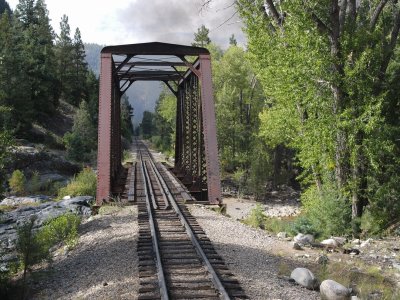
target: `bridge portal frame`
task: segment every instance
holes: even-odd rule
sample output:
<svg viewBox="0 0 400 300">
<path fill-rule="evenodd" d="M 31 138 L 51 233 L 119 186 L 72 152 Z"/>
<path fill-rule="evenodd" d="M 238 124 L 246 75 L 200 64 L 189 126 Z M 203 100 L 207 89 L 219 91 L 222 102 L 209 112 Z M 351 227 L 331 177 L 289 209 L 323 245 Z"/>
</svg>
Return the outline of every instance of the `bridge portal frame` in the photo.
<svg viewBox="0 0 400 300">
<path fill-rule="evenodd" d="M 114 186 L 122 170 L 121 160 L 122 156 L 120 118 L 120 98 L 135 81 L 159 81 L 164 82 L 177 98 L 175 161 L 174 172 L 195 196 L 198 200 L 205 200 L 212 204 L 220 204 L 221 198 L 220 177 L 213 92 L 211 72 L 211 60 L 209 51 L 204 48 L 154 42 L 150 43 L 110 46 L 103 48 L 101 52 L 101 62 L 99 96 L 98 151 L 98 164 L 96 205 L 101 206 L 103 202 L 107 201 L 114 195 Z M 171 56 L 177 59 L 164 59 L 144 58 L 144 56 Z M 189 62 L 189 57 L 195 57 L 194 62 Z"/>
</svg>

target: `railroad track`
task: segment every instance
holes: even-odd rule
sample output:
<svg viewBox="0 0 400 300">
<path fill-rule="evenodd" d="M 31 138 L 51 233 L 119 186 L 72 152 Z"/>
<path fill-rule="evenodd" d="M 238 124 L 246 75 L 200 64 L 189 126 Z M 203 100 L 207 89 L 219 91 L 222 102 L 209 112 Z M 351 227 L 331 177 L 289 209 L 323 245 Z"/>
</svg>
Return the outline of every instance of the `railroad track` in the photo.
<svg viewBox="0 0 400 300">
<path fill-rule="evenodd" d="M 143 143 L 139 141 L 135 141 L 137 152 L 136 159 L 130 175 L 128 197 L 134 198 L 138 206 L 139 238 L 138 242 L 139 270 L 140 283 L 138 299 L 247 299 L 245 294 L 235 276 L 231 273 L 221 257 L 217 253 L 209 239 L 184 204 L 189 196 L 185 190 L 161 163 L 155 162 L 150 153 Z"/>
</svg>

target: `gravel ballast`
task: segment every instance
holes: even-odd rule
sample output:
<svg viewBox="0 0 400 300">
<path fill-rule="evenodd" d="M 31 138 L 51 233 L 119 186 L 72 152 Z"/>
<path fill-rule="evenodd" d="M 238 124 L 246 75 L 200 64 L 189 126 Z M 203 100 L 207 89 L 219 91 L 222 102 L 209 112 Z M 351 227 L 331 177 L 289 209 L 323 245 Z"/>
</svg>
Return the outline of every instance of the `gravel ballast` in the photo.
<svg viewBox="0 0 400 300">
<path fill-rule="evenodd" d="M 136 206 L 129 206 L 115 211 L 109 214 L 92 217 L 81 226 L 79 242 L 76 248 L 66 254 L 59 251 L 50 269 L 32 287 L 35 291 L 32 299 L 136 299 L 139 285 L 136 245 L 138 235 L 137 212 Z M 218 252 L 224 259 L 227 265 L 236 276 L 250 299 L 297 299 L 308 300 L 319 299 L 319 293 L 298 286 L 279 276 L 279 270 L 284 263 L 283 258 L 272 254 L 271 249 L 275 247 L 276 239 L 269 236 L 265 231 L 251 228 L 234 220 L 197 205 L 191 205 L 190 210 L 203 228 Z"/>
<path fill-rule="evenodd" d="M 33 287 L 36 291 L 32 299 L 136 299 L 139 284 L 137 252 L 136 250 L 138 233 L 137 206 L 131 206 L 118 209 L 109 214 L 92 217 L 81 225 L 79 241 L 77 247 L 65 255 L 61 253 L 57 256 L 49 271 Z"/>
<path fill-rule="evenodd" d="M 251 299 L 269 299 L 306 300 L 320 299 L 318 292 L 308 290 L 292 283 L 285 279 L 278 277 L 279 269 L 286 264 L 283 258 L 272 254 L 271 250 L 274 246 L 276 239 L 269 236 L 265 231 L 249 227 L 239 222 L 197 205 L 191 205 L 190 210 L 204 230 L 209 238 L 213 243 L 218 253 L 224 258 L 226 263 L 232 272 L 236 275 L 247 295 Z"/>
</svg>

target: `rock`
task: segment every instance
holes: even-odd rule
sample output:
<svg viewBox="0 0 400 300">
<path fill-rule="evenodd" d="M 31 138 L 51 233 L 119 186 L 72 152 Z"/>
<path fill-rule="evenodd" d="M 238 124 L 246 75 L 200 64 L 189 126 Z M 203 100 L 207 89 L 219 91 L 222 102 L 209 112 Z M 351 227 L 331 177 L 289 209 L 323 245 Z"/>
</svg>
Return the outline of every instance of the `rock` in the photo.
<svg viewBox="0 0 400 300">
<path fill-rule="evenodd" d="M 338 246 L 343 246 L 347 241 L 347 239 L 343 237 L 330 237 L 333 239 L 337 242 Z"/>
<path fill-rule="evenodd" d="M 367 296 L 367 300 L 379 300 L 383 298 L 383 293 L 381 291 L 375 290 L 377 291 L 370 292 Z"/>
<path fill-rule="evenodd" d="M 67 200 L 71 199 L 71 196 L 69 195 L 65 196 L 61 199 L 63 200 Z"/>
<path fill-rule="evenodd" d="M 393 264 L 392 264 L 394 268 L 398 270 L 399 272 L 400 270 L 400 263 L 393 262 Z"/>
<path fill-rule="evenodd" d="M 310 244 L 315 241 L 313 235 L 309 234 L 305 234 L 299 233 L 294 237 L 294 241 L 302 245 Z"/>
<path fill-rule="evenodd" d="M 351 241 L 352 244 L 357 244 L 358 246 L 361 242 L 360 239 L 353 239 L 355 240 Z"/>
<path fill-rule="evenodd" d="M 330 300 L 346 300 L 351 299 L 350 290 L 344 286 L 337 282 L 332 280 L 325 280 L 321 283 L 320 287 L 321 299 Z"/>
<path fill-rule="evenodd" d="M 294 242 L 293 245 L 293 249 L 298 250 L 304 250 L 302 248 L 298 243 Z"/>
<path fill-rule="evenodd" d="M 36 196 L 16 197 L 14 196 L 8 197 L 4 199 L 0 202 L 0 205 L 4 205 L 17 206 L 23 204 L 38 203 L 42 203 L 48 201 L 52 200 L 51 199 L 50 197 L 42 195 L 34 195 Z"/>
<path fill-rule="evenodd" d="M 285 232 L 279 232 L 277 235 L 277 237 L 281 239 L 285 239 L 287 237 L 287 233 Z"/>
<path fill-rule="evenodd" d="M 306 268 L 297 268 L 292 271 L 292 272 L 290 276 L 296 283 L 309 289 L 313 290 L 317 288 L 318 286 L 318 280 L 317 280 L 312 272 Z"/>
<path fill-rule="evenodd" d="M 335 239 L 331 238 L 329 239 L 327 239 L 320 242 L 320 244 L 321 244 L 326 247 L 329 248 L 337 248 L 339 245 L 337 241 Z"/>
<path fill-rule="evenodd" d="M 329 260 L 329 258 L 325 255 L 320 255 L 322 256 L 318 256 L 316 259 L 316 262 L 319 264 L 324 265 L 328 264 Z"/>
<path fill-rule="evenodd" d="M 362 248 L 366 246 L 370 245 L 373 240 L 370 238 L 365 241 L 361 243 L 360 247 Z"/>
</svg>

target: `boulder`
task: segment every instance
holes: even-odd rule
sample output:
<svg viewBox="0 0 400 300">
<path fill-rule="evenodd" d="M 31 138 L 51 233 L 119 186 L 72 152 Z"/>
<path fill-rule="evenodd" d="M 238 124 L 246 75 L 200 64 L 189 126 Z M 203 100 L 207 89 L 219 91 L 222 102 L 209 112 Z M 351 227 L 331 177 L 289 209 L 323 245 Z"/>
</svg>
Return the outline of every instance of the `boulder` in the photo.
<svg viewBox="0 0 400 300">
<path fill-rule="evenodd" d="M 309 234 L 305 234 L 299 233 L 294 237 L 294 241 L 298 243 L 303 245 L 310 244 L 315 241 L 313 235 Z"/>
<path fill-rule="evenodd" d="M 318 286 L 318 280 L 317 280 L 312 272 L 306 268 L 297 268 L 292 271 L 292 272 L 290 276 L 296 283 L 309 289 L 313 290 L 317 288 Z"/>
<path fill-rule="evenodd" d="M 298 250 L 304 250 L 302 248 L 298 243 L 294 242 L 293 245 L 293 249 Z"/>
<path fill-rule="evenodd" d="M 329 239 L 327 239 L 320 242 L 320 244 L 328 248 L 336 248 L 340 245 L 339 244 L 335 239 L 331 238 Z"/>
<path fill-rule="evenodd" d="M 287 233 L 285 232 L 279 232 L 277 235 L 277 237 L 281 239 L 285 239 L 287 237 Z"/>
<path fill-rule="evenodd" d="M 347 300 L 351 299 L 351 294 L 349 289 L 337 282 L 333 280 L 325 280 L 320 284 L 320 289 L 321 299 L 328 300 Z"/>
</svg>

